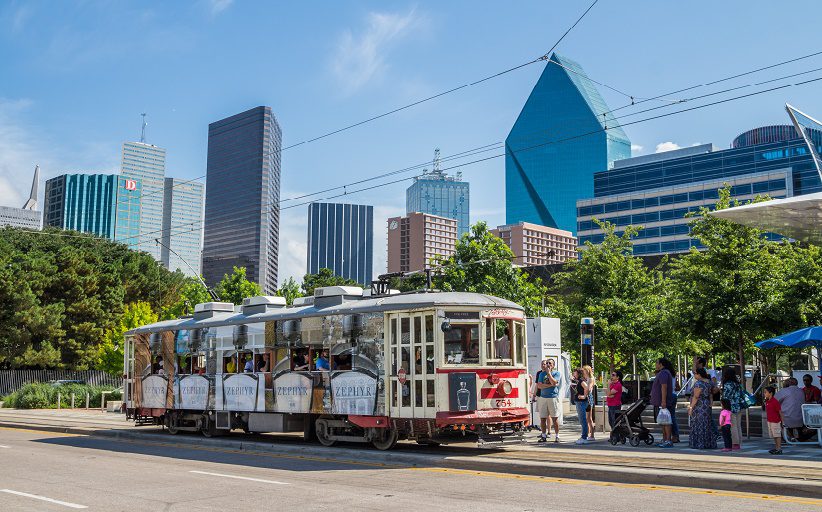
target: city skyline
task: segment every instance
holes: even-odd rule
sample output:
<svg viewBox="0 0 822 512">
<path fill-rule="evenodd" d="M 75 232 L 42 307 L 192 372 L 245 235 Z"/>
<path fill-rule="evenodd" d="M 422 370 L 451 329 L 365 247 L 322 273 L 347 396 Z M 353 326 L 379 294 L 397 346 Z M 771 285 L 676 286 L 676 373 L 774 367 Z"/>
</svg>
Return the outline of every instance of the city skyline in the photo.
<svg viewBox="0 0 822 512">
<path fill-rule="evenodd" d="M 208 2 L 172 5 L 148 2 L 115 7 L 98 4 L 58 5 L 47 10 L 32 3 L 13 3 L 0 8 L 0 47 L 4 49 L 10 78 L 0 104 L 0 132 L 8 134 L 0 144 L 0 204 L 16 205 L 28 194 L 28 169 L 40 162 L 44 179 L 72 171 L 118 173 L 122 140 L 139 140 L 138 113 L 148 112 L 150 142 L 169 149 L 168 174 L 188 180 L 205 174 L 206 124 L 257 104 L 270 104 L 288 135 L 287 146 L 539 56 L 544 53 L 579 14 L 578 6 L 503 6 L 490 3 L 472 12 L 473 23 L 450 29 L 465 13 L 460 4 L 433 7 L 376 3 L 331 5 L 311 38 L 296 31 L 296 22 L 311 14 L 298 5 L 252 7 L 238 3 L 214 11 Z M 660 24 L 656 4 L 640 1 L 628 8 L 615 2 L 601 2 L 556 50 L 580 63 L 590 77 L 639 99 L 728 76 L 809 53 L 771 44 L 771 40 L 790 37 L 794 30 L 811 29 L 811 20 L 820 16 L 822 6 L 809 4 L 791 29 L 769 22 L 779 16 L 778 5 L 746 6 L 756 14 L 746 26 L 728 26 L 720 21 L 738 15 L 737 4 L 696 3 L 669 23 Z M 426 162 L 432 147 L 447 147 L 449 154 L 503 139 L 544 67 L 537 64 L 376 122 L 283 153 L 283 199 L 366 177 Z M 822 110 L 812 87 L 792 88 L 667 119 L 625 127 L 637 155 L 707 141 L 729 141 L 745 127 L 783 123 L 784 113 L 778 104 L 788 101 L 811 113 Z M 490 226 L 504 224 L 503 163 L 498 159 L 460 168 L 472 187 L 471 223 L 485 219 Z M 284 211 L 280 277 L 300 276 L 305 268 L 306 220 L 302 207 Z M 402 214 L 406 182 L 353 196 L 355 202 L 374 205 L 376 220 Z M 258 80 L 238 82 L 231 78 L 250 68 L 252 57 L 237 51 L 238 47 L 268 47 L 279 66 L 260 70 Z M 628 58 L 616 59 L 601 47 L 602 34 L 629 23 L 643 25 L 643 33 L 623 33 L 618 45 Z M 806 60 L 726 84 L 734 86 L 818 68 L 818 60 Z M 751 34 L 758 34 L 746 54 L 714 55 L 714 48 L 727 47 Z M 150 66 L 158 72 L 135 79 L 123 72 L 123 52 L 134 56 L 128 67 Z M 630 97 L 598 86 L 611 108 L 632 103 Z M 517 38 L 486 38 L 500 24 L 517 27 Z M 214 29 L 235 42 L 222 46 L 207 36 Z M 278 30 L 268 37 L 254 27 L 268 26 L 273 18 Z M 375 230 L 375 248 L 385 244 L 386 232 Z M 651 101 L 622 113 L 664 105 L 661 101 Z M 375 250 L 375 269 L 385 267 L 384 255 Z M 704 38 L 689 37 L 695 24 L 704 29 Z M 189 63 L 184 73 L 174 65 L 183 57 Z M 704 89 L 682 94 L 686 98 L 711 91 Z M 286 69 L 295 80 L 276 79 Z M 285 49 L 297 45 L 302 52 L 290 55 Z M 351 170 L 343 176 L 332 171 L 342 166 Z M 64 81 L 64 87 L 52 88 L 55 78 Z M 700 13 L 709 8 L 714 15 L 707 19 Z M 662 41 L 649 47 L 647 39 Z"/>
</svg>

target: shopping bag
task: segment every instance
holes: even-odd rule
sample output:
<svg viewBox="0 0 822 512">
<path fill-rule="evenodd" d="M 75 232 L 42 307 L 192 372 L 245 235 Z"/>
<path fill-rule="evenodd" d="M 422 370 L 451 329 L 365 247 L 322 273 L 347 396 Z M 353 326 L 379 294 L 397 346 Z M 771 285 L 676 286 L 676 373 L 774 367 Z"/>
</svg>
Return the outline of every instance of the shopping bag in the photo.
<svg viewBox="0 0 822 512">
<path fill-rule="evenodd" d="M 657 423 L 661 425 L 672 425 L 672 418 L 670 412 L 667 408 L 662 408 L 664 409 L 660 409 L 657 418 Z"/>
<path fill-rule="evenodd" d="M 753 394 L 743 390 L 742 408 L 747 408 L 752 407 L 756 405 L 756 398 Z"/>
</svg>

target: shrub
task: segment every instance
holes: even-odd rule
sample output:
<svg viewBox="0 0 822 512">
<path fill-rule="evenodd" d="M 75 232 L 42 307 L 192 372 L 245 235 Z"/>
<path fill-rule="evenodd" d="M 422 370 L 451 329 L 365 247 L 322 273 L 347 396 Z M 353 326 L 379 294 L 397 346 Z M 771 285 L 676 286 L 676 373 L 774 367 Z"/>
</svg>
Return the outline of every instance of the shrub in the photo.
<svg viewBox="0 0 822 512">
<path fill-rule="evenodd" d="M 4 407 L 26 409 L 57 408 L 57 394 L 61 394 L 61 407 L 68 408 L 71 404 L 71 394 L 75 393 L 75 408 L 81 408 L 85 406 L 86 393 L 89 393 L 89 407 L 100 407 L 102 392 L 107 391 L 112 392 L 107 396 L 107 400 L 121 400 L 121 391 L 111 386 L 97 386 L 82 384 L 67 384 L 56 386 L 46 383 L 29 383 L 18 390 L 3 398 Z"/>
</svg>

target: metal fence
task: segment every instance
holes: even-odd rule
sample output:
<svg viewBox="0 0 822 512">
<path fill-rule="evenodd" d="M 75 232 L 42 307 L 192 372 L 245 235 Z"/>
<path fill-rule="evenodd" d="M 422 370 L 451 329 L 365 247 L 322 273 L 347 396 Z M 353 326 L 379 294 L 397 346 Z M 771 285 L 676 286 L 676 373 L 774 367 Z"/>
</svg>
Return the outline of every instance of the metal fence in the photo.
<svg viewBox="0 0 822 512">
<path fill-rule="evenodd" d="M 118 387 L 122 385 L 122 378 L 119 376 L 114 376 L 99 370 L 78 371 L 60 370 L 0 370 L 0 396 L 4 396 L 20 388 L 27 383 L 38 382 L 47 382 L 57 380 L 77 380 L 92 385 L 108 385 Z"/>
</svg>

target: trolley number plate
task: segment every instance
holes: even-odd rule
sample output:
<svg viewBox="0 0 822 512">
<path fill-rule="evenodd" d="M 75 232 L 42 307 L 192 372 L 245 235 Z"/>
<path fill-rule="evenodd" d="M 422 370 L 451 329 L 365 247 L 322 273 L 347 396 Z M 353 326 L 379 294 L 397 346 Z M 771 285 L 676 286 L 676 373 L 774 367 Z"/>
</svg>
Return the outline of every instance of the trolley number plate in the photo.
<svg viewBox="0 0 822 512">
<path fill-rule="evenodd" d="M 493 402 L 495 408 L 508 408 L 513 406 L 513 401 L 510 399 L 494 399 Z"/>
</svg>

